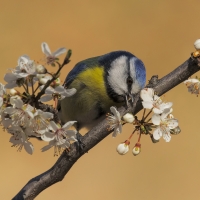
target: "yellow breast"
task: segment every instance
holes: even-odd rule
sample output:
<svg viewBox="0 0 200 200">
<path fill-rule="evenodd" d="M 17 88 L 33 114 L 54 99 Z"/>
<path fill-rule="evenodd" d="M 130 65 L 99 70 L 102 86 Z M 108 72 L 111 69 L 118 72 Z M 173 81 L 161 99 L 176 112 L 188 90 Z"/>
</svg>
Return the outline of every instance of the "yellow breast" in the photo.
<svg viewBox="0 0 200 200">
<path fill-rule="evenodd" d="M 99 113 L 98 108 L 99 105 L 102 110 L 103 111 L 108 112 L 110 107 L 116 104 L 109 97 L 107 94 L 106 87 L 104 79 L 104 69 L 103 67 L 95 66 L 97 67 L 89 68 L 84 71 L 77 75 L 77 76 L 70 85 L 69 89 L 70 88 L 75 88 L 77 89 L 77 93 L 71 97 L 67 98 L 66 98 L 61 102 L 62 112 L 64 111 L 63 115 L 65 119 L 70 120 L 84 121 L 86 117 L 90 121 L 93 119 L 97 118 Z"/>
</svg>

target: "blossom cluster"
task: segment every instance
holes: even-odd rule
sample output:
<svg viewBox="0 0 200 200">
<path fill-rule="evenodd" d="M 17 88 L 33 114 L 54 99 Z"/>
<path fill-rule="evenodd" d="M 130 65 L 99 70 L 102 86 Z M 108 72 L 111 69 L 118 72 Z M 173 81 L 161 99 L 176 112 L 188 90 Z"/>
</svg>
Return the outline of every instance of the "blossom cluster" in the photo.
<svg viewBox="0 0 200 200">
<path fill-rule="evenodd" d="M 34 150 L 33 144 L 30 142 L 30 138 L 35 137 L 47 142 L 49 142 L 49 144 L 43 147 L 41 151 L 45 151 L 53 147 L 55 148 L 55 155 L 57 155 L 61 150 L 70 148 L 70 143 L 76 141 L 76 135 L 77 131 L 73 130 L 69 130 L 76 121 L 70 121 L 63 125 L 54 121 L 54 114 L 50 112 L 44 112 L 39 106 L 40 102 L 46 102 L 52 100 L 56 101 L 55 108 L 56 109 L 58 99 L 59 100 L 71 96 L 76 93 L 75 88 L 67 89 L 60 85 L 59 72 L 64 65 L 61 65 L 58 61 L 57 56 L 66 52 L 66 48 L 60 48 L 52 54 L 47 43 L 42 43 L 42 50 L 45 55 L 45 65 L 58 66 L 58 71 L 54 74 L 49 73 L 44 65 L 39 64 L 26 55 L 20 56 L 17 67 L 13 69 L 10 69 L 10 72 L 5 74 L 4 79 L 7 83 L 4 85 L 0 82 L 0 110 L 1 124 L 6 131 L 12 135 L 10 139 L 12 146 L 16 146 L 20 152 L 23 147 L 27 153 L 32 154 Z M 22 87 L 24 92 L 20 92 Z"/>
<path fill-rule="evenodd" d="M 155 94 L 155 91 L 151 88 L 144 88 L 140 93 L 140 97 L 141 97 L 144 110 L 142 119 L 140 120 L 135 116 L 130 113 L 128 113 L 121 118 L 120 114 L 115 107 L 111 107 L 110 109 L 113 115 L 109 114 L 108 116 L 109 124 L 109 129 L 112 130 L 114 129 L 113 137 L 115 137 L 122 132 L 122 123 L 129 123 L 133 124 L 135 128 L 130 137 L 124 142 L 118 145 L 117 152 L 121 155 L 126 154 L 129 150 L 130 140 L 135 132 L 138 132 L 139 137 L 137 142 L 133 148 L 132 153 L 137 156 L 141 150 L 141 145 L 140 140 L 142 134 L 150 135 L 151 139 L 155 143 L 159 141 L 161 137 L 168 143 L 171 139 L 171 134 L 176 134 L 180 133 L 180 129 L 178 125 L 178 120 L 173 117 L 172 113 L 173 109 L 172 108 L 173 102 L 164 102 L 159 96 Z M 145 116 L 146 109 L 151 110 Z M 150 112 L 154 114 L 148 119 Z M 150 132 L 154 129 L 153 133 Z"/>
<path fill-rule="evenodd" d="M 200 93 L 200 81 L 197 77 L 195 78 L 191 78 L 185 81 L 184 82 L 184 83 L 187 87 L 188 88 L 188 92 L 191 92 L 189 93 L 194 94 L 198 96 Z"/>
</svg>

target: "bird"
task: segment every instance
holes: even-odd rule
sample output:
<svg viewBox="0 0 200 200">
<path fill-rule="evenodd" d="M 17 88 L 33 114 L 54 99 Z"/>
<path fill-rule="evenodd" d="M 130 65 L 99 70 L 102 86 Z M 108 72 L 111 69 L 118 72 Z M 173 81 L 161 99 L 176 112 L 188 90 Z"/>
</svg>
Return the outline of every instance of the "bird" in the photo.
<svg viewBox="0 0 200 200">
<path fill-rule="evenodd" d="M 60 115 L 62 122 L 73 121 L 77 121 L 76 126 L 77 131 L 83 128 L 90 129 L 96 125 L 105 118 L 110 109 L 111 106 L 119 107 L 128 103 L 129 99 L 133 101 L 135 96 L 140 90 L 144 88 L 146 81 L 146 70 L 142 60 L 141 60 L 129 52 L 125 51 L 114 51 L 103 55 L 94 57 L 78 62 L 68 74 L 64 82 L 64 86 L 67 88 L 75 88 L 77 91 L 73 96 L 64 98 L 60 103 Z"/>
</svg>

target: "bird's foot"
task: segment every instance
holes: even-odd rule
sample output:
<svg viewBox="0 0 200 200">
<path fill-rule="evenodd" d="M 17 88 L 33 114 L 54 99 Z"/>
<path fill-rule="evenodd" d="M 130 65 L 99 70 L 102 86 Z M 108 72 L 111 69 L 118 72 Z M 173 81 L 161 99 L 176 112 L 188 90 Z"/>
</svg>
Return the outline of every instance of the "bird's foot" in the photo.
<svg viewBox="0 0 200 200">
<path fill-rule="evenodd" d="M 80 154 L 84 149 L 85 147 L 86 146 L 83 141 L 83 137 L 78 131 L 76 135 L 77 135 L 76 139 L 77 139 L 76 145 L 77 143 L 77 148 Z"/>
</svg>

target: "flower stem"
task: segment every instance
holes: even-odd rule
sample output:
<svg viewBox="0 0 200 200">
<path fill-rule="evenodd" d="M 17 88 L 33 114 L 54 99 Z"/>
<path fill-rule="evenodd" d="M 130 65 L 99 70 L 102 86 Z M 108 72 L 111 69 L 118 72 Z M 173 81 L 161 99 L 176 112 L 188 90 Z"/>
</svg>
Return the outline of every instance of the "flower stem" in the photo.
<svg viewBox="0 0 200 200">
<path fill-rule="evenodd" d="M 31 83 L 32 91 L 32 96 L 34 92 L 33 82 L 33 79 L 31 79 Z"/>
<path fill-rule="evenodd" d="M 142 120 L 143 122 L 145 114 L 146 110 L 146 107 L 143 112 Z"/>
<path fill-rule="evenodd" d="M 131 134 L 128 139 L 129 141 L 131 139 L 136 130 L 138 130 L 136 127 L 133 132 Z"/>
<path fill-rule="evenodd" d="M 26 81 L 27 93 L 29 94 L 28 81 L 29 80 Z"/>
<path fill-rule="evenodd" d="M 40 86 L 39 83 L 36 89 L 35 89 L 32 95 L 34 95 L 36 91 L 37 91 Z"/>
<path fill-rule="evenodd" d="M 141 136 L 141 132 L 140 132 L 138 140 L 138 143 L 140 143 Z"/>
<path fill-rule="evenodd" d="M 56 96 L 54 99 L 54 107 L 56 110 L 58 103 L 58 98 Z"/>
<path fill-rule="evenodd" d="M 148 116 L 149 116 L 152 111 L 152 109 L 151 109 L 148 114 L 144 117 L 143 121 L 145 121 Z"/>
</svg>

